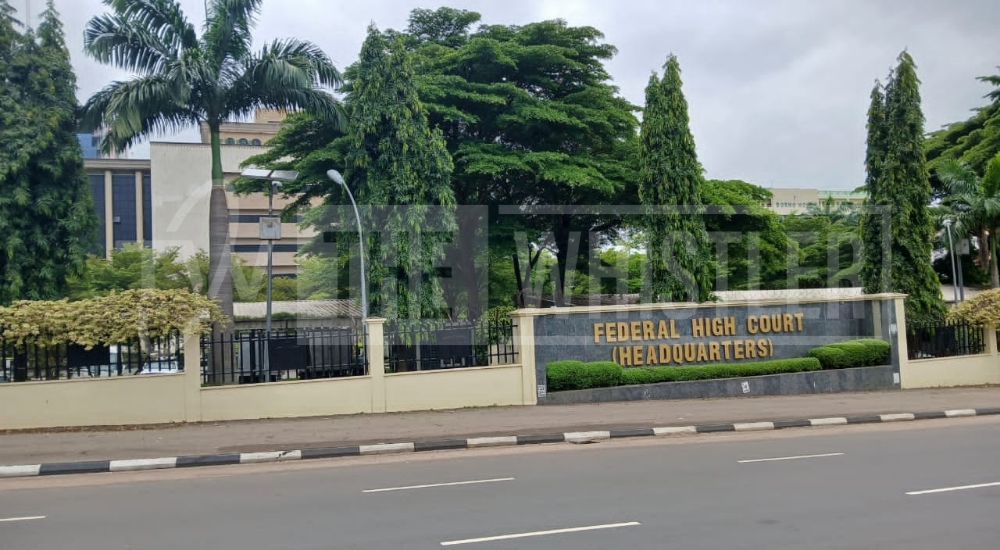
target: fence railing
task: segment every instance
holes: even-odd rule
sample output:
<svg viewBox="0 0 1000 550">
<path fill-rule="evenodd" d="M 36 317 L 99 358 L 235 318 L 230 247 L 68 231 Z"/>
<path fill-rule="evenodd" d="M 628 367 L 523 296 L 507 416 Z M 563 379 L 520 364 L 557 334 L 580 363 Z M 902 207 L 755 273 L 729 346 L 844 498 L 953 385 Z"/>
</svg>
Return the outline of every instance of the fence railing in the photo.
<svg viewBox="0 0 1000 550">
<path fill-rule="evenodd" d="M 30 341 L 19 343 L 0 339 L 0 382 L 18 382 L 117 377 L 150 374 L 182 373 L 184 365 L 183 352 L 183 338 L 179 333 L 167 337 L 145 338 L 109 346 L 96 346 L 90 349 L 74 343 L 69 343 L 53 346 L 40 346 Z"/>
<path fill-rule="evenodd" d="M 950 323 L 941 321 L 937 322 L 907 323 L 906 331 L 908 352 L 908 358 L 912 360 L 969 355 L 977 355 L 985 353 L 986 348 L 984 327 L 965 323 Z"/>
<path fill-rule="evenodd" d="M 203 383 L 207 385 L 242 384 L 357 376 L 367 375 L 364 330 L 360 327 L 346 328 L 303 328 L 266 331 L 262 330 L 235 331 L 201 337 L 201 346 Z"/>
<path fill-rule="evenodd" d="M 416 321 L 389 321 L 384 328 L 384 334 L 387 366 L 392 373 L 457 368 L 477 367 L 516 364 L 517 358 L 513 342 L 513 321 L 507 318 L 483 319 L 475 322 L 463 321 L 420 320 Z"/>
</svg>

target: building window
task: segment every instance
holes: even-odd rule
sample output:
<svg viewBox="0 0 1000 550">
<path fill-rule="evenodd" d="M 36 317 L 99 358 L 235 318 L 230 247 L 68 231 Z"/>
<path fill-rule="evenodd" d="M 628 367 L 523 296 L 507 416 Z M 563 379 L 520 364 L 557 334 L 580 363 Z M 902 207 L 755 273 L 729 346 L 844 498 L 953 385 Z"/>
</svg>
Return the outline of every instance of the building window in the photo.
<svg viewBox="0 0 1000 550">
<path fill-rule="evenodd" d="M 106 254 L 106 227 L 107 221 L 105 207 L 105 177 L 103 173 L 101 174 L 89 174 L 90 189 L 92 196 L 96 214 L 99 220 L 98 227 L 98 235 L 93 248 L 89 251 L 104 258 Z"/>
<path fill-rule="evenodd" d="M 254 146 L 261 146 L 261 144 L 262 144 L 260 139 L 253 139 L 251 143 Z"/>
<path fill-rule="evenodd" d="M 144 244 L 147 248 L 152 248 L 153 231 L 152 204 L 152 196 L 151 175 L 147 173 L 143 175 L 143 222 Z"/>
<path fill-rule="evenodd" d="M 249 145 L 249 141 L 245 138 L 241 138 L 239 141 L 239 145 L 240 145 L 244 146 Z"/>
<path fill-rule="evenodd" d="M 236 144 L 236 140 L 233 138 L 227 138 L 225 142 L 227 146 L 228 145 L 234 145 Z"/>
<path fill-rule="evenodd" d="M 137 238 L 136 193 L 136 180 L 134 174 L 114 174 L 112 178 L 113 241 L 114 247 L 119 249 L 126 243 L 135 243 Z"/>
</svg>

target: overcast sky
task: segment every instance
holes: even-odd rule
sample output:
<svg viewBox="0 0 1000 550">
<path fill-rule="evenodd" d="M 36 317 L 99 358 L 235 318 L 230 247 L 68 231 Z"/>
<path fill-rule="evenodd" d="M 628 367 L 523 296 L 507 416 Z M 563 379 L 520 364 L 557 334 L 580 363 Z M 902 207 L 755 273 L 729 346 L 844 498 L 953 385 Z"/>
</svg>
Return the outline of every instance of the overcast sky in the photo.
<svg viewBox="0 0 1000 550">
<path fill-rule="evenodd" d="M 486 23 L 517 24 L 563 17 L 572 25 L 597 26 L 620 53 L 607 67 L 626 98 L 641 106 L 644 87 L 651 72 L 661 67 L 670 52 L 679 55 L 698 153 L 709 177 L 742 179 L 766 186 L 848 189 L 861 185 L 864 177 L 865 114 L 874 78 L 884 78 L 901 49 L 908 48 L 918 65 L 928 130 L 970 116 L 969 109 L 982 105 L 989 88 L 974 77 L 998 72 L 1000 45 L 995 23 L 1000 20 L 1000 2 L 993 0 L 508 0 L 458 0 L 429 2 L 414 0 L 366 0 L 359 2 L 324 0 L 266 0 L 256 36 L 259 41 L 292 36 L 317 42 L 342 70 L 355 60 L 370 21 L 382 28 L 404 28 L 410 9 L 448 6 L 481 12 Z M 82 32 L 87 19 L 105 10 L 102 0 L 55 0 L 65 22 L 82 99 L 113 80 L 129 76 L 94 63 L 82 53 Z M 180 0 L 190 18 L 200 24 L 204 16 L 204 0 Z M 193 141 L 198 134 L 187 132 L 163 139 Z M 14 8 L 22 8 L 27 0 L 10 0 Z M 133 156 L 148 155 L 148 147 L 141 147 Z M 36 13 L 45 0 L 32 0 Z"/>
</svg>

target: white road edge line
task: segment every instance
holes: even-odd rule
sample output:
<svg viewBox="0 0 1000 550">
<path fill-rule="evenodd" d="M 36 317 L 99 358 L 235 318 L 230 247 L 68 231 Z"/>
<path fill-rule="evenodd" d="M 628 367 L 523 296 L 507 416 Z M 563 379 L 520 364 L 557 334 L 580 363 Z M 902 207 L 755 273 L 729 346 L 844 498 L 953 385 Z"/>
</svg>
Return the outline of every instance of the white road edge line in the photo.
<svg viewBox="0 0 1000 550">
<path fill-rule="evenodd" d="M 775 430 L 774 422 L 757 422 L 755 423 L 739 423 L 733 425 L 736 432 L 751 431 L 760 431 Z"/>
<path fill-rule="evenodd" d="M 786 461 L 804 459 L 821 458 L 828 457 L 843 456 L 845 453 L 826 453 L 828 454 L 807 455 L 760 459 L 741 460 L 737 463 L 754 463 L 765 462 Z"/>
<path fill-rule="evenodd" d="M 610 529 L 642 525 L 638 522 L 627 522 L 621 523 L 562 529 L 542 531 L 507 535 L 441 542 L 441 546 L 450 546 L 515 539 L 522 538 L 551 535 Z"/>
<path fill-rule="evenodd" d="M 663 427 L 653 428 L 654 436 L 668 436 L 686 434 L 697 434 L 697 429 L 693 426 L 686 426 L 684 427 Z"/>
<path fill-rule="evenodd" d="M 847 419 L 843 417 L 836 417 L 832 418 L 810 419 L 811 426 L 828 426 L 843 425 L 847 425 Z"/>
<path fill-rule="evenodd" d="M 455 482 L 451 482 L 431 484 L 408 486 L 364 490 L 363 493 L 376 493 L 398 491 L 428 488 L 447 487 L 468 485 L 494 483 L 512 481 L 516 479 L 511 477 L 508 478 L 502 478 L 478 480 Z"/>
<path fill-rule="evenodd" d="M 415 447 L 414 443 L 411 442 L 407 443 L 384 444 L 366 445 L 359 446 L 360 455 L 373 455 L 392 454 L 414 452 Z"/>
<path fill-rule="evenodd" d="M 0 478 L 13 477 L 23 477 L 38 476 L 40 472 L 41 464 L 35 464 L 33 465 L 4 466 L 0 466 Z"/>
<path fill-rule="evenodd" d="M 941 493 L 975 489 L 1000 486 L 1000 482 L 995 482 L 993 483 L 989 483 L 973 485 L 953 487 L 921 491 L 907 492 L 906 495 L 911 496 L 915 496 Z"/>
<path fill-rule="evenodd" d="M 109 470 L 112 472 L 137 471 L 175 468 L 177 459 L 175 456 L 168 458 L 141 459 L 129 460 L 116 460 L 110 461 Z"/>
<path fill-rule="evenodd" d="M 26 521 L 46 519 L 46 516 L 31 516 L 29 517 L 22 517 L 4 518 L 0 519 L 0 522 L 13 522 Z"/>
<path fill-rule="evenodd" d="M 946 418 L 965 417 L 972 417 L 977 416 L 977 411 L 973 409 L 961 409 L 957 410 L 951 410 L 945 411 Z"/>
<path fill-rule="evenodd" d="M 467 440 L 467 447 L 470 448 L 491 447 L 502 446 L 517 446 L 517 440 L 516 436 L 504 436 L 502 437 L 490 437 L 472 438 Z"/>
<path fill-rule="evenodd" d="M 883 414 L 879 416 L 882 422 L 911 421 L 915 420 L 915 415 L 911 413 L 903 413 L 899 414 Z"/>
</svg>

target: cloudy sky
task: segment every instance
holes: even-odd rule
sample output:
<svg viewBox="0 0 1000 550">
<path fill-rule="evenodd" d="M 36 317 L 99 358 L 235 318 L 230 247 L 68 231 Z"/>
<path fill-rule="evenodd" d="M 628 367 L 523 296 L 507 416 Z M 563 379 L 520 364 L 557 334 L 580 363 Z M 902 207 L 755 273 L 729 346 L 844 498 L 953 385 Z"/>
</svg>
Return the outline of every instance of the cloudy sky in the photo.
<svg viewBox="0 0 1000 550">
<path fill-rule="evenodd" d="M 644 87 L 652 70 L 660 68 L 669 52 L 679 55 L 698 152 L 710 178 L 740 178 L 766 186 L 848 189 L 861 185 L 864 176 L 865 118 L 869 94 L 875 78 L 884 77 L 900 51 L 907 47 L 918 63 L 928 130 L 968 117 L 970 108 L 982 105 L 988 88 L 974 77 L 998 72 L 1000 45 L 994 23 L 1000 19 L 1000 3 L 995 0 L 513 0 L 367 0 L 360 2 L 325 0 L 266 0 L 257 33 L 259 41 L 292 36 L 317 42 L 342 69 L 354 61 L 370 21 L 383 28 L 404 28 L 410 9 L 447 6 L 479 11 L 487 23 L 516 24 L 561 17 L 573 25 L 596 26 L 620 52 L 607 67 L 624 95 L 634 103 L 642 105 Z M 101 0 L 55 0 L 67 27 L 82 100 L 112 80 L 129 76 L 94 63 L 82 53 L 82 32 L 87 19 L 105 10 Z M 180 0 L 192 20 L 203 21 L 205 0 Z M 196 140 L 196 133 L 186 132 L 166 140 Z M 14 8 L 23 8 L 27 0 L 10 0 Z M 31 0 L 39 10 L 45 0 Z M 133 156 L 148 154 L 142 147 Z"/>
</svg>

